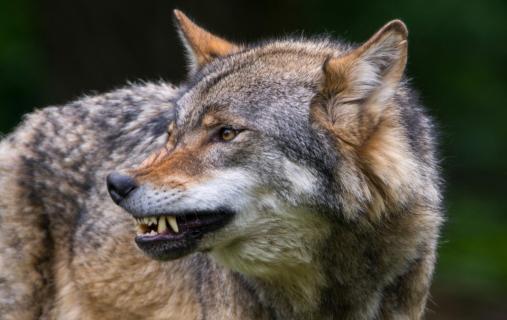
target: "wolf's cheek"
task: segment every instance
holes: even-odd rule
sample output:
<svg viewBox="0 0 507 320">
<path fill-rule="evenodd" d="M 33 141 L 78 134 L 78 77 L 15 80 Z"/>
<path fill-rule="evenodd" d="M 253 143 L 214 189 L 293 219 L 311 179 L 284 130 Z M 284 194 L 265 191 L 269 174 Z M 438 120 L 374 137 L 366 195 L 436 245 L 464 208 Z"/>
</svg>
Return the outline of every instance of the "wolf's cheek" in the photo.
<svg viewBox="0 0 507 320">
<path fill-rule="evenodd" d="M 295 208 L 284 204 L 272 196 L 266 196 L 260 201 L 258 210 L 253 208 L 248 212 L 241 212 L 225 227 L 211 236 L 215 246 L 211 253 L 220 263 L 232 269 L 250 276 L 264 278 L 274 282 L 286 277 L 288 269 L 293 275 L 304 274 L 318 275 L 320 266 L 310 263 L 316 259 L 315 255 L 330 236 L 331 225 L 326 216 L 303 207 Z M 300 270 L 300 268 L 315 268 L 315 270 Z"/>
<path fill-rule="evenodd" d="M 297 199 L 301 197 L 307 198 L 312 197 L 317 191 L 318 179 L 316 173 L 310 168 L 300 165 L 289 160 L 285 159 L 283 167 L 285 178 L 290 184 L 291 191 L 293 192 L 294 202 L 297 203 L 302 199 Z"/>
</svg>

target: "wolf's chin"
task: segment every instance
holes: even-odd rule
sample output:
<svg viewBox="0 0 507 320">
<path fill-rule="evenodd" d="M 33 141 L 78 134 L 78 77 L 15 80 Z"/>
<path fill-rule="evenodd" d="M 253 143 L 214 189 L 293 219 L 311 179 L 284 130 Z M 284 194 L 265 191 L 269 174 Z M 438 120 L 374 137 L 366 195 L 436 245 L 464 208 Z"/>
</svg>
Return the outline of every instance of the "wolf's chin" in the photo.
<svg viewBox="0 0 507 320">
<path fill-rule="evenodd" d="M 197 246 L 197 239 L 191 239 L 171 240 L 155 239 L 149 240 L 143 239 L 139 236 L 135 238 L 136 245 L 147 255 L 152 258 L 156 260 L 162 261 L 166 261 L 178 259 L 183 257 L 193 252 Z"/>
</svg>

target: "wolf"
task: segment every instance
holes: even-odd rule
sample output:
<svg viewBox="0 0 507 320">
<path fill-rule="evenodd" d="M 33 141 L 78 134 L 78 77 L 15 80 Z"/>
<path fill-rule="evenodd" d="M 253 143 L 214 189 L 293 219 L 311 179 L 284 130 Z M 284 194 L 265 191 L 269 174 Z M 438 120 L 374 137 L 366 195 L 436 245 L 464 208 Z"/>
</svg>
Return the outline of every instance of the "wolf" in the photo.
<svg viewBox="0 0 507 320">
<path fill-rule="evenodd" d="M 17 129 L 0 142 L 0 319 L 262 319 L 422 319 L 434 268 L 440 227 L 443 221 L 440 173 L 434 125 L 411 88 L 405 74 L 408 47 L 406 26 L 399 20 L 390 21 L 362 45 L 351 44 L 329 38 L 283 38 L 251 44 L 234 44 L 201 28 L 177 9 L 174 16 L 191 64 L 188 79 L 177 87 L 165 82 L 131 84 L 108 93 L 84 97 L 63 106 L 44 108 L 27 115 Z"/>
</svg>

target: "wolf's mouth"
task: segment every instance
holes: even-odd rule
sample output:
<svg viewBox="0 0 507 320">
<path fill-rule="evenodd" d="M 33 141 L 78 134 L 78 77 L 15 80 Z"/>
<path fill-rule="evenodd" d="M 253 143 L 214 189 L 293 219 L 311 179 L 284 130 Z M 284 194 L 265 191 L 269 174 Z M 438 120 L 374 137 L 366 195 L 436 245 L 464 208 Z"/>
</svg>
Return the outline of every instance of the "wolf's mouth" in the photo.
<svg viewBox="0 0 507 320">
<path fill-rule="evenodd" d="M 159 260 L 170 260 L 179 258 L 191 252 L 196 248 L 198 240 L 205 234 L 216 230 L 226 225 L 230 220 L 234 214 L 230 211 L 226 210 L 218 210 L 214 211 L 203 211 L 179 213 L 176 215 L 164 215 L 150 216 L 134 218 L 135 222 L 137 235 L 135 241 L 140 248 L 147 254 L 152 257 Z"/>
</svg>

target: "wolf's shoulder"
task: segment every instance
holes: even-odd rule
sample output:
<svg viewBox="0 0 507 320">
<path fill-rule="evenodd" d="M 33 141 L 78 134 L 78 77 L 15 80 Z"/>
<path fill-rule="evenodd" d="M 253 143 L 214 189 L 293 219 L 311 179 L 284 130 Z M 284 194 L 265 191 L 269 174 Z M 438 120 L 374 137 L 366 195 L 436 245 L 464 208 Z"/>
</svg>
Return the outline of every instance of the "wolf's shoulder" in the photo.
<svg viewBox="0 0 507 320">
<path fill-rule="evenodd" d="M 173 99 L 177 91 L 176 87 L 166 83 L 149 83 L 132 84 L 103 94 L 87 95 L 63 105 L 46 107 L 25 115 L 23 120 L 13 132 L 4 139 L 3 143 L 9 143 L 14 149 L 23 149 L 25 156 L 34 156 L 39 153 L 49 156 L 61 156 L 63 161 L 74 153 L 96 151 L 103 148 L 123 148 L 122 143 L 131 143 L 143 141 L 142 133 L 152 136 L 164 133 L 167 121 L 173 117 Z"/>
<path fill-rule="evenodd" d="M 176 87 L 166 83 L 149 83 L 133 84 L 102 94 L 86 96 L 64 105 L 43 108 L 26 115 L 20 125 L 0 142 L 0 171 L 4 174 L 16 175 L 16 182 L 22 191 L 33 195 L 34 201 L 38 199 L 48 207 L 55 208 L 68 202 L 80 203 L 92 189 L 101 189 L 103 182 L 102 173 L 115 168 L 134 163 L 147 153 L 159 147 L 163 141 L 168 122 L 174 117 L 173 99 L 177 91 Z"/>
</svg>

